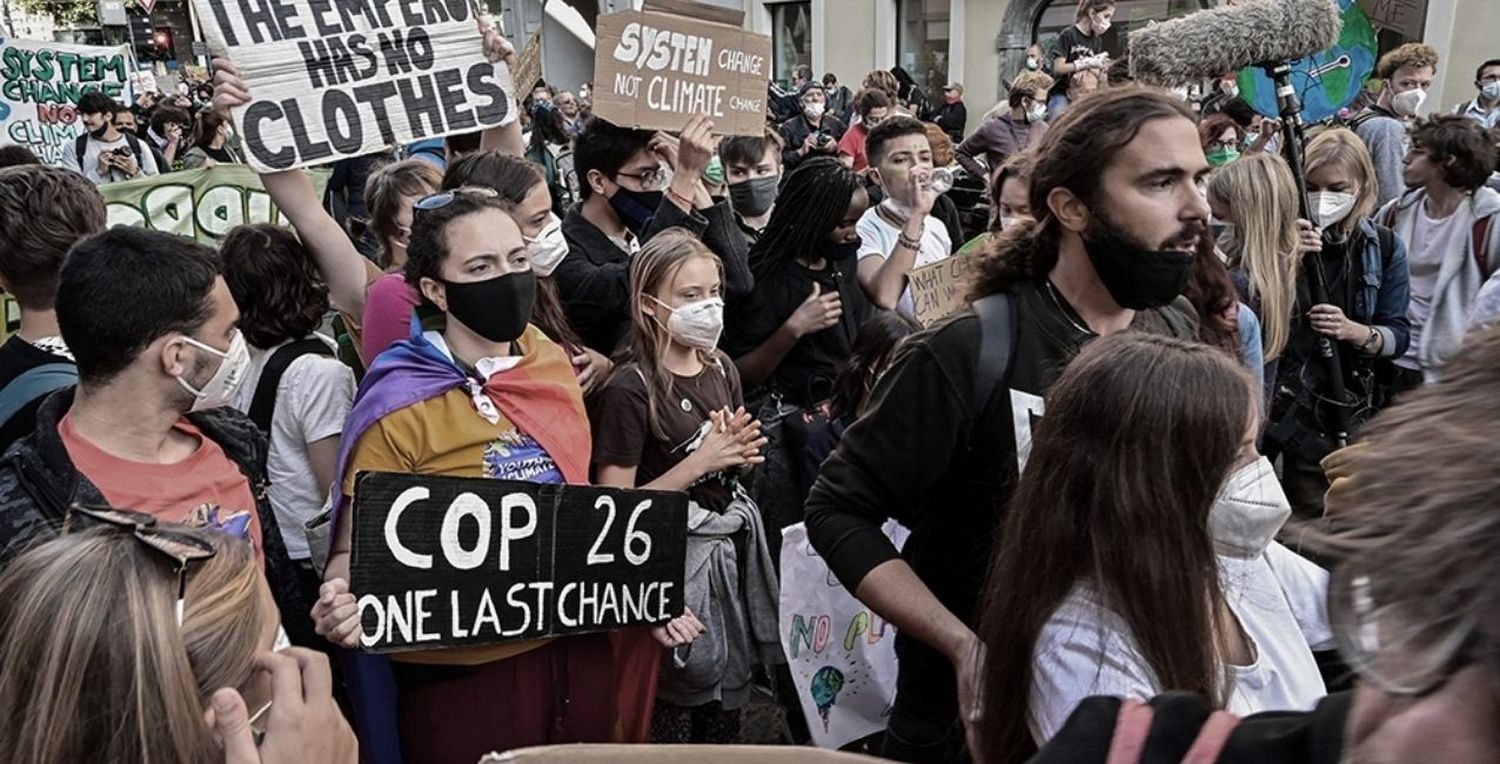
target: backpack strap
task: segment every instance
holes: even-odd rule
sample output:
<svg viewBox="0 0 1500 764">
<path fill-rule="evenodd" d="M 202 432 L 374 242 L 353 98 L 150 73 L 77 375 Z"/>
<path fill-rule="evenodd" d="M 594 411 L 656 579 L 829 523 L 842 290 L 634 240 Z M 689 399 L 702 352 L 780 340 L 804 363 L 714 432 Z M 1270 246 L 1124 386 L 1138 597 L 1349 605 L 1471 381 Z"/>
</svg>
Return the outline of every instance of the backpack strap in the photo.
<svg viewBox="0 0 1500 764">
<path fill-rule="evenodd" d="M 85 157 L 90 136 L 89 132 L 85 132 L 76 137 L 75 142 L 75 156 L 81 170 L 85 169 Z"/>
<path fill-rule="evenodd" d="M 31 403 L 56 390 L 76 384 L 78 378 L 75 364 L 66 362 L 44 364 L 31 368 L 16 377 L 0 391 L 0 425 L 7 423 L 15 414 Z"/>
<path fill-rule="evenodd" d="M 282 346 L 272 353 L 263 369 L 254 393 L 248 416 L 263 432 L 269 434 L 280 380 L 291 363 L 302 356 L 314 354 L 333 357 L 335 353 L 318 337 L 311 337 Z"/>
<path fill-rule="evenodd" d="M 996 390 L 1009 376 L 1017 334 L 1014 298 L 1008 291 L 1000 291 L 974 301 L 973 307 L 980 323 L 980 340 L 978 360 L 974 382 L 974 399 L 976 407 L 976 422 L 981 421 L 989 409 Z"/>
<path fill-rule="evenodd" d="M 1492 273 L 1489 264 L 1488 250 L 1489 236 L 1496 214 L 1492 214 L 1476 220 L 1472 229 L 1472 244 L 1475 260 L 1483 277 L 1488 278 Z"/>
</svg>

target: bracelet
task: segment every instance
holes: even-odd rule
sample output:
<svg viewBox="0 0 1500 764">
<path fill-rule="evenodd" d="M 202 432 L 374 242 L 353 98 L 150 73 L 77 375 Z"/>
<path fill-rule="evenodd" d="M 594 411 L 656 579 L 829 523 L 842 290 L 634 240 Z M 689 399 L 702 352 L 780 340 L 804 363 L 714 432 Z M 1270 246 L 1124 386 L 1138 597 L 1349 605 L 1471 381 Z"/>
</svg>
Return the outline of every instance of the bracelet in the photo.
<svg viewBox="0 0 1500 764">
<path fill-rule="evenodd" d="M 1383 345 L 1383 337 L 1373 326 L 1369 328 L 1369 336 L 1359 345 L 1359 349 L 1369 355 L 1375 355 L 1379 350 L 1379 345 Z"/>
<path fill-rule="evenodd" d="M 898 246 L 906 248 L 916 252 L 920 252 L 921 244 L 920 239 L 914 239 L 909 237 L 903 232 L 898 234 Z"/>
<path fill-rule="evenodd" d="M 695 208 L 695 203 L 692 199 L 686 198 L 677 192 L 669 185 L 666 190 L 668 197 L 687 209 L 691 210 Z"/>
</svg>

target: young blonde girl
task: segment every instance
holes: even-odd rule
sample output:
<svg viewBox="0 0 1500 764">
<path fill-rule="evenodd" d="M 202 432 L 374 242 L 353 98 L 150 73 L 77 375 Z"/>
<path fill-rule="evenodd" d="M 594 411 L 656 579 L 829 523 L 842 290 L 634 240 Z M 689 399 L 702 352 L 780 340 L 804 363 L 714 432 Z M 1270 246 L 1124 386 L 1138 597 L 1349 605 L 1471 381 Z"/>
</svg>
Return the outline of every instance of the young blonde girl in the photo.
<svg viewBox="0 0 1500 764">
<path fill-rule="evenodd" d="M 595 432 L 593 459 L 596 484 L 686 491 L 690 499 L 687 573 L 684 585 L 688 614 L 668 626 L 663 643 L 674 648 L 672 660 L 661 668 L 650 738 L 661 743 L 728 743 L 738 736 L 740 708 L 749 701 L 753 667 L 779 658 L 775 619 L 777 586 L 758 511 L 738 487 L 738 471 L 762 461 L 760 426 L 745 412 L 739 376 L 732 361 L 716 347 L 723 323 L 722 264 L 702 243 L 684 232 L 669 231 L 652 238 L 631 264 L 631 333 L 618 365 L 590 408 Z M 704 631 L 690 651 L 675 649 Z"/>
</svg>

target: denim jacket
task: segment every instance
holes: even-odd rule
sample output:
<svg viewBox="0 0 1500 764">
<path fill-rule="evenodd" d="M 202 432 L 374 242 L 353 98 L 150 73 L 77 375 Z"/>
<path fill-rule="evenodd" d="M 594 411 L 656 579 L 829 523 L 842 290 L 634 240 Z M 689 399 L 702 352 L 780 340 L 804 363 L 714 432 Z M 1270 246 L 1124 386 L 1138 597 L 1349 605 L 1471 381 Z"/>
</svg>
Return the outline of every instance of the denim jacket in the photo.
<svg viewBox="0 0 1500 764">
<path fill-rule="evenodd" d="M 1387 260 L 1381 250 L 1377 224 L 1366 218 L 1359 222 L 1352 243 L 1358 247 L 1361 261 L 1362 281 L 1354 295 L 1354 305 L 1347 306 L 1349 319 L 1374 328 L 1384 339 L 1379 358 L 1399 357 L 1406 353 L 1410 340 L 1410 323 L 1407 313 L 1409 298 L 1409 270 L 1406 247 L 1399 236 L 1391 235 L 1394 247 Z"/>
</svg>

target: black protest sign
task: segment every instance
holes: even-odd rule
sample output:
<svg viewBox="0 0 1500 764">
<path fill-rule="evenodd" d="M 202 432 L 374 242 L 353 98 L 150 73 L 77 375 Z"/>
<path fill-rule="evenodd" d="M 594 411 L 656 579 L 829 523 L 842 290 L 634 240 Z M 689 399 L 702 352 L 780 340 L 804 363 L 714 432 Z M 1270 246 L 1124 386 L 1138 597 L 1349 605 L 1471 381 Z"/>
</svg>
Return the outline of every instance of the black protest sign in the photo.
<svg viewBox="0 0 1500 764">
<path fill-rule="evenodd" d="M 212 51 L 233 60 L 254 100 L 232 113 L 250 165 L 263 172 L 327 163 L 419 140 L 502 125 L 514 120 L 513 87 L 507 67 L 486 60 L 475 10 L 468 0 L 194 0 Z"/>
<path fill-rule="evenodd" d="M 350 587 L 357 598 L 362 623 L 361 646 L 372 653 L 494 643 L 663 623 L 683 613 L 687 500 L 684 493 L 543 484 L 499 480 L 368 472 L 357 477 L 354 498 Z"/>
</svg>

